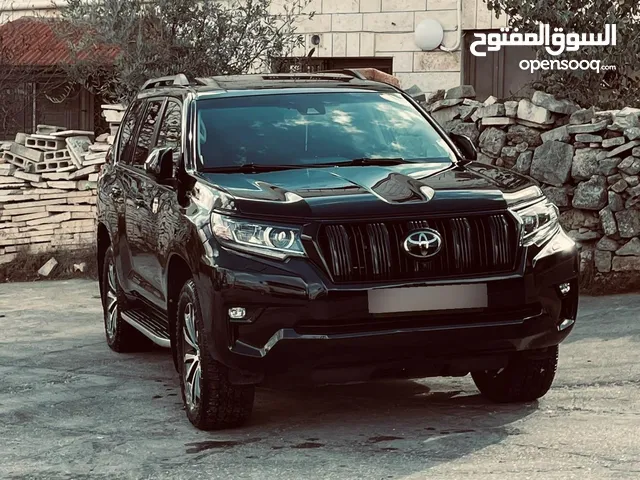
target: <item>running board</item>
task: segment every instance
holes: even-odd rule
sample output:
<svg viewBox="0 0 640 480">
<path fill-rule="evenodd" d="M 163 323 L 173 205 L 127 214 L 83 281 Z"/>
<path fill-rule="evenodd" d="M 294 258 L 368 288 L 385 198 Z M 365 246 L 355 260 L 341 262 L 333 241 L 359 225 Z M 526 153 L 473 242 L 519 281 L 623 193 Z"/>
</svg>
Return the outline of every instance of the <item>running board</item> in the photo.
<svg viewBox="0 0 640 480">
<path fill-rule="evenodd" d="M 168 323 L 165 318 L 159 316 L 141 309 L 132 309 L 121 312 L 122 319 L 132 326 L 156 344 L 162 347 L 170 348 L 171 344 L 170 342 L 169 327 Z"/>
</svg>

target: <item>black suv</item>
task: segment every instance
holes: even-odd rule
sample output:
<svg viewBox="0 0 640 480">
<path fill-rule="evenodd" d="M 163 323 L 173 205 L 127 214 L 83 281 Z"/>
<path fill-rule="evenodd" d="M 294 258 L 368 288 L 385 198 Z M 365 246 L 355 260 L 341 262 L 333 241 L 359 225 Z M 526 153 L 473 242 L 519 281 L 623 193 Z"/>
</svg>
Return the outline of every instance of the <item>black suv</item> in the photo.
<svg viewBox="0 0 640 480">
<path fill-rule="evenodd" d="M 368 80 L 354 71 L 341 73 L 229 76 L 189 80 L 184 75 L 150 80 L 129 107 L 99 181 L 97 245 L 107 343 L 115 352 L 131 351 L 149 340 L 172 351 L 188 419 L 201 430 L 239 425 L 251 415 L 255 385 L 285 383 L 327 384 L 390 378 L 471 375 L 482 394 L 497 402 L 531 401 L 546 394 L 554 378 L 559 344 L 572 331 L 578 307 L 578 259 L 576 246 L 558 224 L 558 211 L 531 179 L 507 170 L 475 162 L 475 149 L 467 137 L 448 135 L 411 97 L 393 86 Z"/>
</svg>

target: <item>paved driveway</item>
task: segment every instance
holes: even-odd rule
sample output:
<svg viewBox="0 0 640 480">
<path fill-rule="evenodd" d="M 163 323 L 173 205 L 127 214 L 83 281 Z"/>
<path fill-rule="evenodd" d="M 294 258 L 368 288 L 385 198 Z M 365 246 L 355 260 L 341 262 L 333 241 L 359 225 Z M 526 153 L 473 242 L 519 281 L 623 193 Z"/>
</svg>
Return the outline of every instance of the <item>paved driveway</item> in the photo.
<svg viewBox="0 0 640 480">
<path fill-rule="evenodd" d="M 104 341 L 96 282 L 68 281 L 0 285 L 0 478 L 105 479 L 131 478 L 238 479 L 516 479 L 603 479 L 640 478 L 640 295 L 582 298 L 578 325 L 561 350 L 559 373 L 552 391 L 538 403 L 516 406 L 495 406 L 479 398 L 470 378 L 420 380 L 290 391 L 258 390 L 254 416 L 246 428 L 224 432 L 204 433 L 191 428 L 181 408 L 178 380 L 166 350 L 120 356 L 110 351 Z"/>
</svg>

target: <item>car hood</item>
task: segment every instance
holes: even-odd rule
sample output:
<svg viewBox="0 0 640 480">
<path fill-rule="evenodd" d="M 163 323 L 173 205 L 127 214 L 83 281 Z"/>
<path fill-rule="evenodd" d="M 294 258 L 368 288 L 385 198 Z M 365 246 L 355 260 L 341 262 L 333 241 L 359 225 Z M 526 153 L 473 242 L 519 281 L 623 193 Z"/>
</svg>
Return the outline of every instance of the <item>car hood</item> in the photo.
<svg viewBox="0 0 640 480">
<path fill-rule="evenodd" d="M 261 173 L 198 173 L 198 184 L 194 191 L 209 198 L 212 208 L 222 213 L 292 219 L 302 218 L 321 219 L 356 217 L 364 218 L 403 215 L 501 210 L 507 207 L 503 193 L 513 193 L 535 184 L 531 179 L 511 171 L 489 165 L 474 162 L 464 166 L 436 163 L 404 164 L 392 166 L 353 166 L 283 170 Z"/>
</svg>

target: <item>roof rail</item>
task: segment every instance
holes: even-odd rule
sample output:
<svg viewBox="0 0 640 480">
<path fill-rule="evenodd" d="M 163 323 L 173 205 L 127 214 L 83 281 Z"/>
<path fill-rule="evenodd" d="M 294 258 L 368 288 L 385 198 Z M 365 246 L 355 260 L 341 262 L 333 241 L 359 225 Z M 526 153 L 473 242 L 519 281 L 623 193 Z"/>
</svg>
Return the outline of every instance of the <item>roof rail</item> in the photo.
<svg viewBox="0 0 640 480">
<path fill-rule="evenodd" d="M 263 80 L 323 80 L 336 81 L 345 80 L 345 77 L 354 76 L 352 75 L 348 75 L 341 72 L 310 72 L 312 73 L 283 73 L 267 74 L 261 75 Z M 333 73 L 333 75 L 329 74 Z"/>
<path fill-rule="evenodd" d="M 150 89 L 165 86 L 180 86 L 185 87 L 191 85 L 186 75 L 181 73 L 173 76 L 169 76 L 151 79 L 144 83 L 141 89 L 142 90 Z"/>
<path fill-rule="evenodd" d="M 367 78 L 361 73 L 356 69 L 336 69 L 332 70 L 326 70 L 315 72 L 318 73 L 339 73 L 350 76 L 356 78 L 360 80 L 367 80 Z"/>
</svg>

